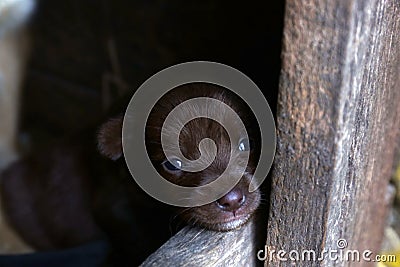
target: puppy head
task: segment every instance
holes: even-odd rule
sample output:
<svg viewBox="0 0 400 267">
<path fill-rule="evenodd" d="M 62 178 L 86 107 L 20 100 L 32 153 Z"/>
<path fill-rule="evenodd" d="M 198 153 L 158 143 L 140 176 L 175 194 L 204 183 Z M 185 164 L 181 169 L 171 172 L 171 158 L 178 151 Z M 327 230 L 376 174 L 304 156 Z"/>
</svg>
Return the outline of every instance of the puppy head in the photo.
<svg viewBox="0 0 400 267">
<path fill-rule="evenodd" d="M 251 110 L 240 97 L 227 89 L 214 85 L 203 83 L 193 83 L 177 87 L 165 94 L 156 104 L 152 110 L 147 121 L 145 136 L 146 149 L 154 166 L 163 177 L 173 183 L 183 186 L 194 187 L 207 184 L 218 178 L 227 168 L 230 158 L 236 167 L 244 164 L 246 170 L 238 184 L 233 189 L 220 199 L 212 203 L 198 207 L 187 209 L 181 212 L 183 219 L 190 223 L 214 230 L 225 231 L 237 228 L 247 222 L 260 203 L 260 194 L 259 189 L 251 193 L 247 190 L 259 158 L 260 150 L 260 133 L 257 122 Z M 173 137 L 167 133 L 179 132 L 179 148 L 185 159 L 174 157 L 168 161 L 161 144 L 161 129 L 169 113 L 178 105 L 185 101 L 197 97 L 206 97 L 216 99 L 223 102 L 232 108 L 244 123 L 246 129 L 242 129 L 235 118 L 229 115 L 224 106 L 211 104 L 203 106 L 194 106 L 174 118 L 163 136 L 163 142 L 167 144 L 164 149 L 168 149 L 168 139 Z M 98 137 L 99 149 L 102 154 L 114 160 L 122 157 L 121 134 L 122 122 L 123 118 L 122 116 L 110 120 L 101 127 Z M 217 149 L 215 158 L 209 159 L 211 163 L 204 171 L 190 172 L 181 170 L 180 166 L 191 162 L 199 158 L 201 154 L 207 156 L 207 147 L 200 153 L 199 144 L 205 137 L 213 140 Z M 224 128 L 215 120 L 204 118 L 199 118 L 191 120 L 182 127 L 181 120 L 188 113 L 195 118 L 202 109 L 207 109 L 207 114 L 212 118 L 218 117 L 220 122 L 224 125 L 230 125 L 232 129 L 237 129 L 230 137 Z M 250 157 L 248 162 L 243 162 L 243 155 L 245 151 L 249 152 Z M 227 173 L 232 174 L 237 171 L 235 167 L 231 167 Z M 169 151 L 170 156 L 174 151 Z"/>
<path fill-rule="evenodd" d="M 147 151 L 154 166 L 164 178 L 178 185 L 193 187 L 208 184 L 216 179 L 227 169 L 228 175 L 233 175 L 240 171 L 237 166 L 244 166 L 246 170 L 238 184 L 224 196 L 215 202 L 205 205 L 184 210 L 181 215 L 187 222 L 202 226 L 210 229 L 222 231 L 234 229 L 246 223 L 260 203 L 260 193 L 257 189 L 253 194 L 247 190 L 259 158 L 260 150 L 260 133 L 257 122 L 251 110 L 241 98 L 229 90 L 215 85 L 203 83 L 193 83 L 177 87 L 167 93 L 157 102 L 149 116 L 146 127 L 145 139 Z M 178 105 L 188 100 L 198 97 L 205 97 L 218 100 L 232 108 L 247 128 L 241 128 L 236 118 L 226 111 L 226 106 L 211 101 L 202 106 L 196 105 L 181 109 L 182 114 L 176 113 L 168 125 L 164 133 L 161 132 L 161 128 L 169 113 Z M 212 163 L 202 171 L 191 172 L 182 170 L 179 166 L 188 166 L 197 160 L 202 156 Z M 206 144 L 200 154 L 199 144 L 206 138 L 213 140 L 217 149 L 215 158 L 210 158 Z M 171 161 L 167 160 L 165 154 L 174 155 L 174 146 L 169 152 L 169 139 L 172 143 L 177 133 L 179 133 L 179 148 L 184 158 L 177 156 L 169 157 Z M 191 120 L 184 125 L 185 118 L 189 117 L 193 118 L 205 113 L 210 118 L 218 118 L 221 124 L 215 120 L 202 117 Z M 245 151 L 250 152 L 249 162 L 243 160 L 243 155 Z M 229 126 L 233 131 L 230 137 L 222 125 Z M 161 145 L 161 138 L 162 133 L 163 139 L 164 151 Z M 227 168 L 231 158 L 231 166 Z"/>
</svg>

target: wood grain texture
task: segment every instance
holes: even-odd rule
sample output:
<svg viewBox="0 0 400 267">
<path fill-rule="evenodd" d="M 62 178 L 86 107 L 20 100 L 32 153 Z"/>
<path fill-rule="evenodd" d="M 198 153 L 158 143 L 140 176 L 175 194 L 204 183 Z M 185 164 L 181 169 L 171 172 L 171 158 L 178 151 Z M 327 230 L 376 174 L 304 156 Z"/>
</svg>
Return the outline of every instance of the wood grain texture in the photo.
<svg viewBox="0 0 400 267">
<path fill-rule="evenodd" d="M 249 223 L 237 230 L 228 232 L 218 232 L 205 230 L 200 228 L 187 226 L 174 236 L 158 250 L 149 257 L 141 266 L 145 267 L 150 266 L 230 266 L 256 266 L 262 264 L 256 257 L 258 249 L 257 242 L 258 237 L 256 233 L 257 224 L 252 219 Z"/>
<path fill-rule="evenodd" d="M 347 241 L 346 249 L 371 250 L 374 254 L 379 251 L 388 203 L 385 195 L 391 172 L 395 144 L 399 133 L 400 93 L 399 72 L 400 34 L 400 2 L 395 0 L 309 0 L 305 1 L 287 0 L 286 7 L 281 76 L 277 118 L 278 142 L 273 178 L 271 206 L 266 247 L 270 256 L 265 266 L 291 266 L 294 262 L 279 260 L 276 252 L 282 249 L 288 252 L 292 250 L 315 250 L 317 257 L 323 250 L 338 249 L 337 242 L 341 237 Z M 358 262 L 331 260 L 325 254 L 325 260 L 295 262 L 297 266 L 329 266 L 368 265 L 365 261 Z"/>
</svg>

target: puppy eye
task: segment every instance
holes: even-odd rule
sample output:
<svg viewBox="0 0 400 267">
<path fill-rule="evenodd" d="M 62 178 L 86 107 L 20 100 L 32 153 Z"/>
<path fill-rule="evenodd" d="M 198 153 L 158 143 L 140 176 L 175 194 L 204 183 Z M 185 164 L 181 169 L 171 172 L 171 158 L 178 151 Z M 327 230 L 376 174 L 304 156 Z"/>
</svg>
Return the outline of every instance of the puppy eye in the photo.
<svg viewBox="0 0 400 267">
<path fill-rule="evenodd" d="M 239 151 L 249 151 L 250 149 L 250 142 L 248 138 L 244 138 L 240 140 L 239 143 L 238 147 Z"/>
<path fill-rule="evenodd" d="M 170 172 L 176 172 L 181 170 L 182 166 L 182 161 L 177 158 L 174 158 L 170 160 L 172 161 L 165 160 L 162 164 L 165 170 L 169 171 Z"/>
</svg>

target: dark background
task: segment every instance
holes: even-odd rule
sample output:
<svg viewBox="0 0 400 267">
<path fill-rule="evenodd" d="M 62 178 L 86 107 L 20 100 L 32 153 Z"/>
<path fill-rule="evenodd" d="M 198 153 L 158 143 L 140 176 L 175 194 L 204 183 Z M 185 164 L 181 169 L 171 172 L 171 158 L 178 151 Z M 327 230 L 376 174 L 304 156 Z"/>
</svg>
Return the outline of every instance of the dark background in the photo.
<svg viewBox="0 0 400 267">
<path fill-rule="evenodd" d="M 31 41 L 30 58 L 22 94 L 20 129 L 22 133 L 20 140 L 23 145 L 27 145 L 27 151 L 40 149 L 41 145 L 55 139 L 92 126 L 107 116 L 108 109 L 123 96 L 130 95 L 147 79 L 158 71 L 175 64 L 189 61 L 204 60 L 227 64 L 241 71 L 250 77 L 263 92 L 275 115 L 280 67 L 280 56 L 283 21 L 284 1 L 272 1 L 168 0 L 119 0 L 115 1 L 107 0 L 72 0 L 66 1 L 40 0 L 30 25 Z"/>
<path fill-rule="evenodd" d="M 272 108 L 275 112 L 280 62 L 281 41 L 284 1 L 245 1 L 187 0 L 183 1 L 139 0 L 135 1 L 127 0 L 88 0 L 84 1 L 76 0 L 62 1 L 40 0 L 32 21 L 31 28 L 32 43 L 30 60 L 22 96 L 23 104 L 21 130 L 29 133 L 31 145 L 35 146 L 52 138 L 82 129 L 104 116 L 108 107 L 120 96 L 133 91 L 143 82 L 152 75 L 166 67 L 186 61 L 207 60 L 227 64 L 245 73 L 261 88 Z M 110 48 L 110 43 L 114 45 L 115 49 Z"/>
</svg>

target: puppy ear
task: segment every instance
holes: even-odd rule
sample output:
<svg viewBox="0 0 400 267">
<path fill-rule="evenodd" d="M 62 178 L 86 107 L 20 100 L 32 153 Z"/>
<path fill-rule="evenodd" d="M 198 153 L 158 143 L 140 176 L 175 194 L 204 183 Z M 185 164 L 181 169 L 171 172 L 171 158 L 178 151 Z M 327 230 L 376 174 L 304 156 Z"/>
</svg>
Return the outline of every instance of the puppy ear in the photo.
<svg viewBox="0 0 400 267">
<path fill-rule="evenodd" d="M 122 155 L 122 132 L 123 116 L 118 116 L 120 117 L 113 118 L 109 120 L 100 127 L 97 138 L 98 144 L 98 148 L 101 154 L 113 160 L 119 159 Z"/>
</svg>

